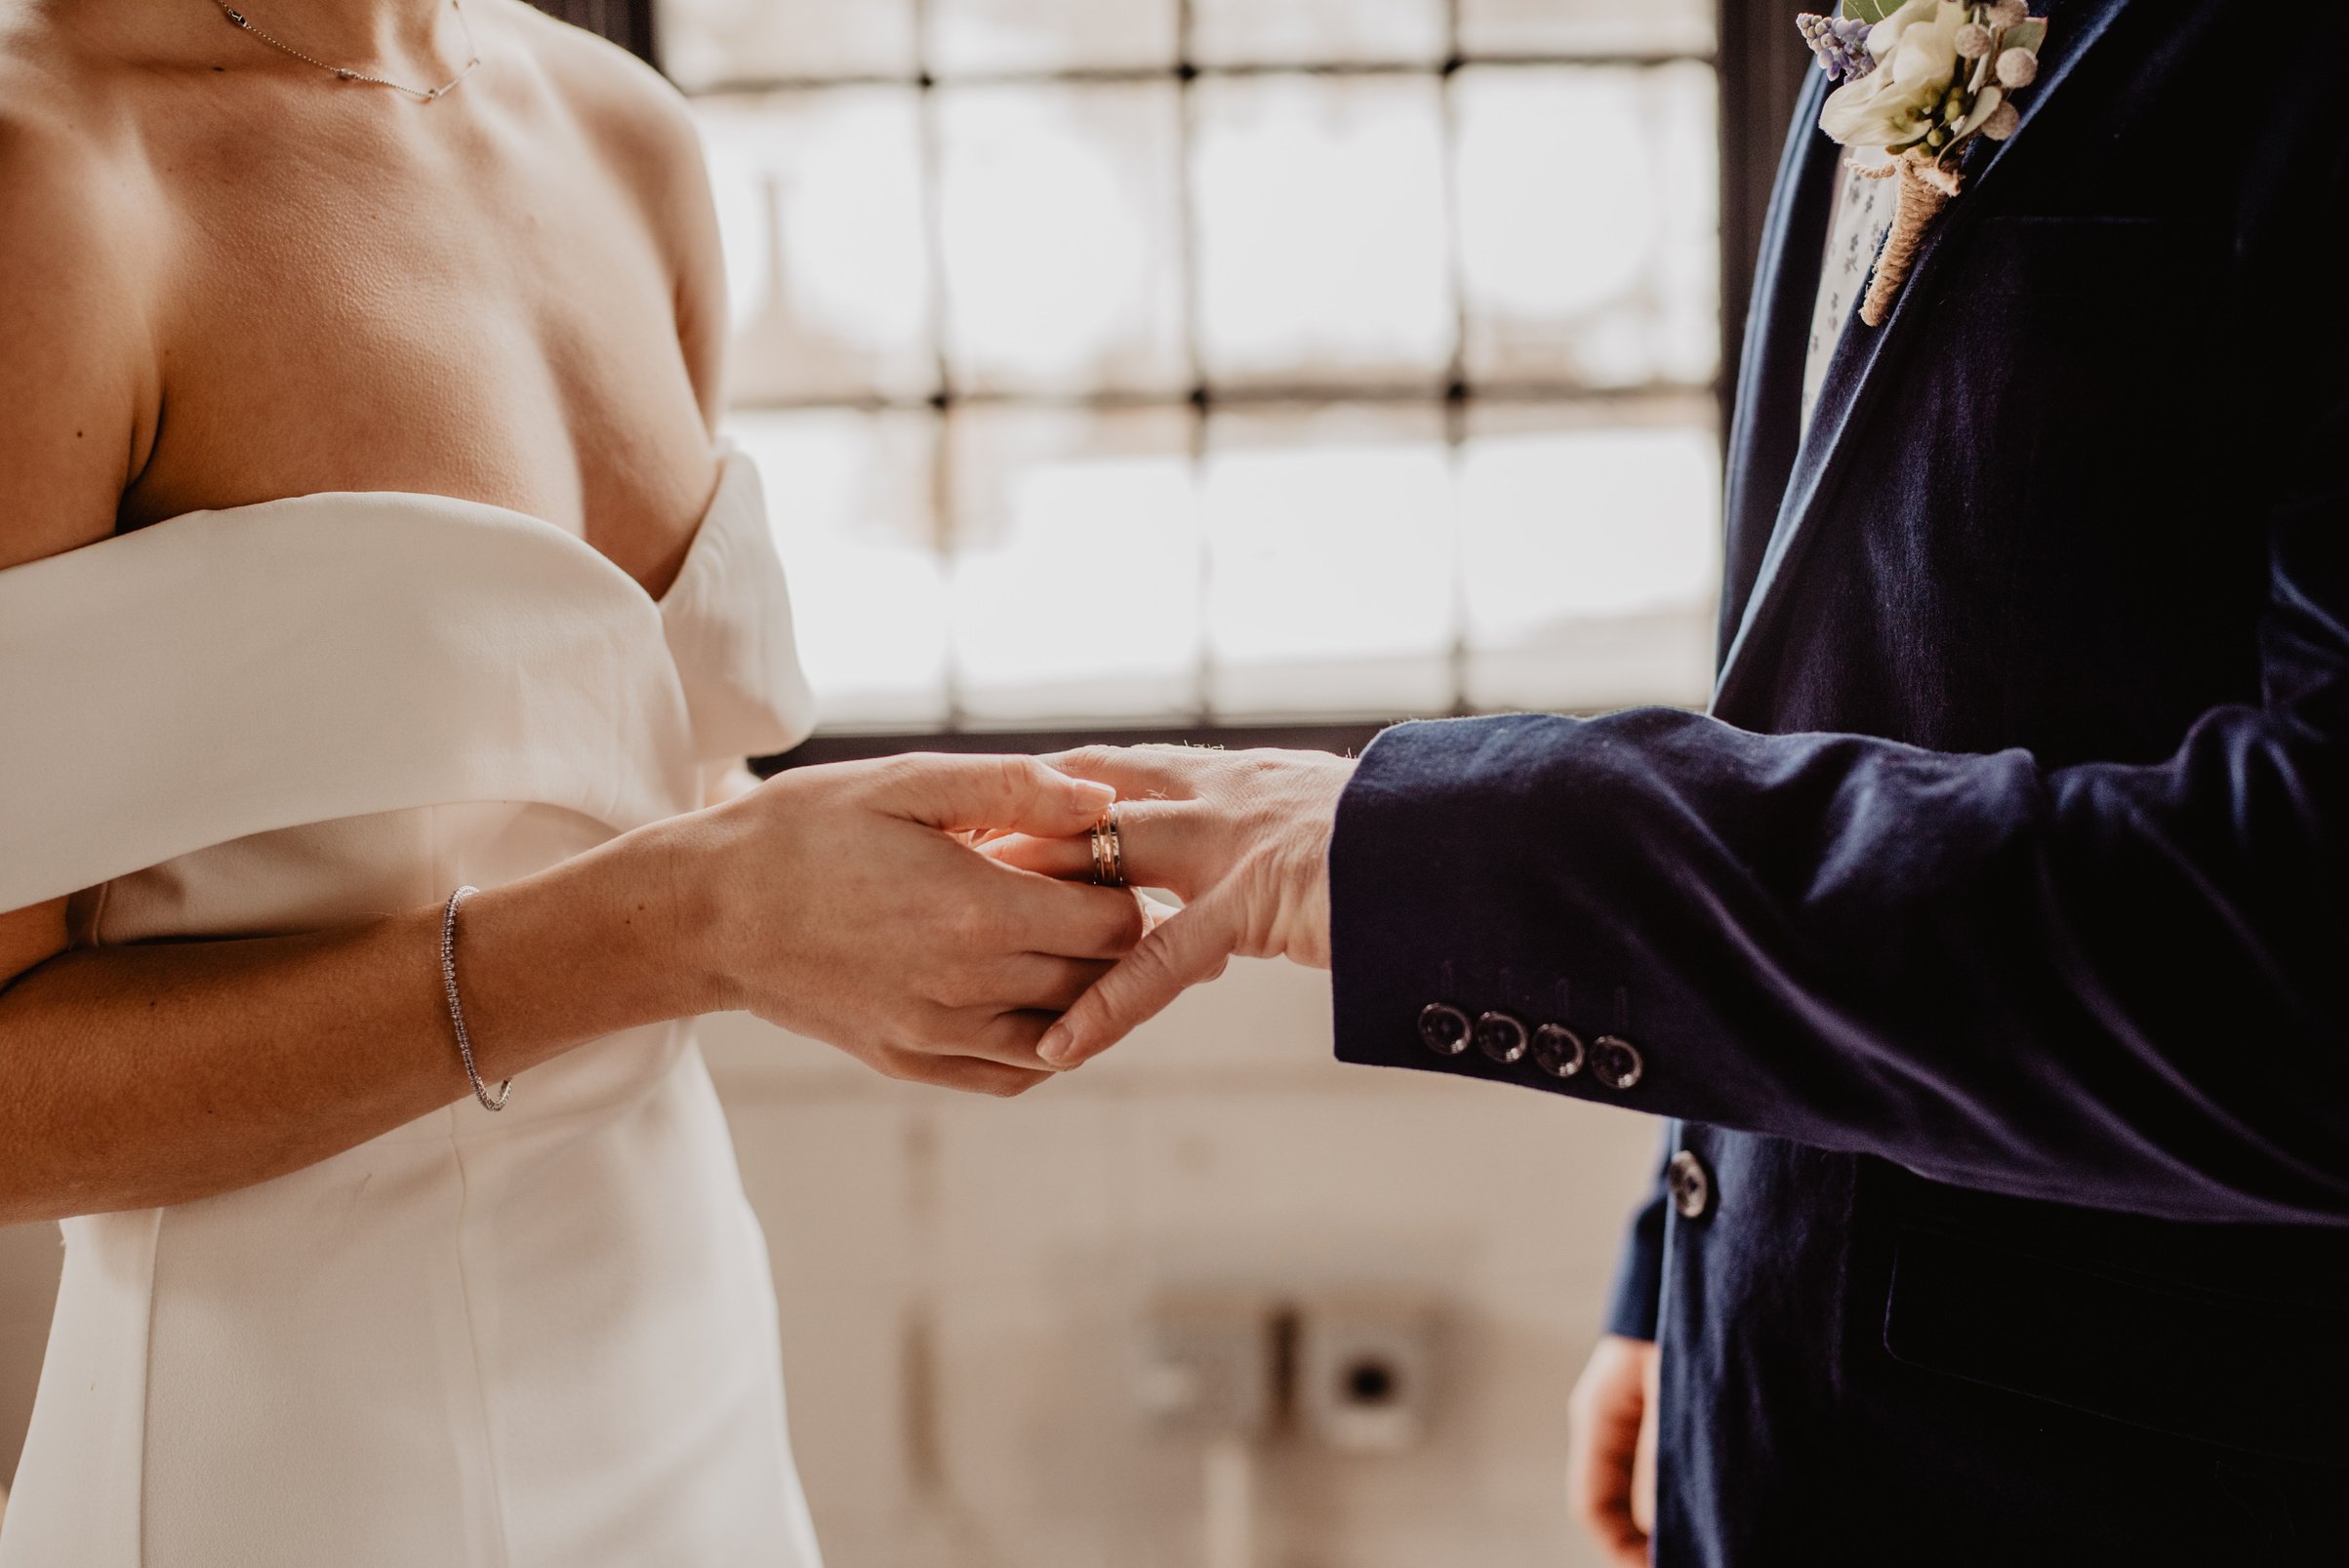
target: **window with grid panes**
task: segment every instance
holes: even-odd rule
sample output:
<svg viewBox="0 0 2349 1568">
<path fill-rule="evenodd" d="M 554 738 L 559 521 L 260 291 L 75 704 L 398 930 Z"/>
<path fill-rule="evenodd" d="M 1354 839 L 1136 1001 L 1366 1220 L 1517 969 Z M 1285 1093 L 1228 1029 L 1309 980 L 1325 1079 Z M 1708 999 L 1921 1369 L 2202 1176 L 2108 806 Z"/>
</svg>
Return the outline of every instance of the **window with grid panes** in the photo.
<svg viewBox="0 0 2349 1568">
<path fill-rule="evenodd" d="M 834 731 L 1187 727 L 1702 700 L 1709 675 L 1718 518 L 1719 271 L 1712 0 L 662 0 L 663 62 L 694 98 L 721 211 L 735 319 L 731 435 L 761 462 L 810 674 Z"/>
</svg>

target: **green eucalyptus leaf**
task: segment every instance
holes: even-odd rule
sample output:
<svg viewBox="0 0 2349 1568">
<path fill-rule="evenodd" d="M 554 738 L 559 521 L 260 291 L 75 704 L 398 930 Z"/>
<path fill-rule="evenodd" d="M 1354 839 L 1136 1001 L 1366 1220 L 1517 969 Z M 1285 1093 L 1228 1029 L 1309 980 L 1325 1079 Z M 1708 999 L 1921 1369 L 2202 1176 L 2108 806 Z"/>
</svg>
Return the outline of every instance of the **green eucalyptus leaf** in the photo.
<svg viewBox="0 0 2349 1568">
<path fill-rule="evenodd" d="M 1843 13 L 1846 18 L 1873 23 L 1882 21 L 1900 7 L 1904 0 L 1843 0 Z"/>
<path fill-rule="evenodd" d="M 2035 54 L 2043 47 L 2046 34 L 2046 24 L 2043 19 L 2033 19 L 2006 29 L 2000 40 L 1999 53 L 2007 49 L 2022 48 Z"/>
</svg>

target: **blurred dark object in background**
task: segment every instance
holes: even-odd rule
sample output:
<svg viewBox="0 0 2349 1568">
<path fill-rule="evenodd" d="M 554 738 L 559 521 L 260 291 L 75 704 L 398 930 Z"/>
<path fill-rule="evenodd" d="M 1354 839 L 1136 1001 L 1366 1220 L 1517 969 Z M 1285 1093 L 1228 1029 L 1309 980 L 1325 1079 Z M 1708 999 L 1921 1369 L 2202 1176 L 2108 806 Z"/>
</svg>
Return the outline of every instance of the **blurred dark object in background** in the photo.
<svg viewBox="0 0 2349 1568">
<path fill-rule="evenodd" d="M 1721 310 L 1723 339 L 1720 390 L 1723 438 L 1728 430 L 1754 268 L 1776 169 L 1810 58 L 1794 22 L 1797 13 L 1808 7 L 1786 0 L 1719 0 L 1717 25 L 1721 141 Z"/>
<path fill-rule="evenodd" d="M 653 15 L 653 0 L 532 0 L 539 8 L 556 17 L 614 41 L 649 62 L 658 64 Z"/>
</svg>

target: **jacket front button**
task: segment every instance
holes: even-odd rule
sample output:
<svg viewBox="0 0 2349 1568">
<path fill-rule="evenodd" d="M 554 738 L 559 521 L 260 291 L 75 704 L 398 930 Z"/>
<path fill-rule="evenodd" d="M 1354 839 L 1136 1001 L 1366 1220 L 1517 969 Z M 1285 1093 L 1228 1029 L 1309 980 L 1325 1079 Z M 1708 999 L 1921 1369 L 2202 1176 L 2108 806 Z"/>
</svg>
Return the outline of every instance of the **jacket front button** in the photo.
<svg viewBox="0 0 2349 1568">
<path fill-rule="evenodd" d="M 1696 1221 L 1708 1212 L 1712 1195 L 1711 1180 L 1699 1157 L 1691 1151 L 1683 1149 L 1674 1155 L 1667 1168 L 1666 1185 L 1677 1212 L 1685 1220 Z"/>
<path fill-rule="evenodd" d="M 1470 1021 L 1462 1010 L 1445 1004 L 1432 1003 L 1423 1009 L 1418 1018 L 1418 1030 L 1421 1041 L 1431 1052 L 1443 1057 L 1456 1057 L 1466 1050 L 1471 1032 Z"/>
<path fill-rule="evenodd" d="M 1497 1064 L 1513 1065 L 1524 1056 L 1528 1045 L 1528 1033 L 1523 1024 L 1511 1015 L 1496 1011 L 1483 1013 L 1477 1021 L 1474 1033 L 1475 1042 L 1483 1055 Z"/>
<path fill-rule="evenodd" d="M 1572 1030 L 1561 1025 L 1552 1024 L 1544 1025 L 1535 1031 L 1531 1048 L 1535 1064 L 1543 1072 L 1559 1079 L 1571 1078 L 1581 1070 L 1586 1061 L 1586 1050 L 1582 1039 Z"/>
<path fill-rule="evenodd" d="M 1616 1091 L 1627 1091 L 1635 1086 L 1644 1074 L 1643 1055 L 1631 1042 L 1618 1036 L 1604 1034 L 1592 1043 L 1590 1056 L 1592 1071 L 1600 1082 Z"/>
</svg>

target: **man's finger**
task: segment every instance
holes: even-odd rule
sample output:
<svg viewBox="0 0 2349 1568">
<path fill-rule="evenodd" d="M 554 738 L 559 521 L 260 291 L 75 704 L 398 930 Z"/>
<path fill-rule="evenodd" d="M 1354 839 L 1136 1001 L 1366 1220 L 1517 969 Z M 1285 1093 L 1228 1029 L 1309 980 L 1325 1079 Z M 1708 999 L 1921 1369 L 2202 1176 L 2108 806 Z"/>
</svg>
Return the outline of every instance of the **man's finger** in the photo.
<svg viewBox="0 0 2349 1568">
<path fill-rule="evenodd" d="M 991 839 L 977 846 L 980 853 L 1006 865 L 1063 881 L 1086 881 L 1096 872 L 1089 835 L 1075 838 L 1039 838 L 1024 834 L 1012 834 Z"/>
<path fill-rule="evenodd" d="M 1067 958 L 1112 960 L 1124 957 L 1145 935 L 1144 913 L 1130 890 L 1055 881 L 1005 867 L 990 867 L 990 880 L 975 891 L 973 896 L 991 901 L 993 944 L 997 951 L 1037 953 Z"/>
<path fill-rule="evenodd" d="M 1123 800 L 1116 806 L 1118 849 L 1127 882 L 1132 886 L 1161 888 L 1187 899 L 1198 897 L 1229 873 L 1237 835 L 1231 819 L 1205 802 L 1194 800 Z"/>
<path fill-rule="evenodd" d="M 1034 1010 L 1055 1018 L 1073 1006 L 1114 966 L 1111 961 L 1072 959 L 1035 953 L 1012 954 L 988 981 L 987 988 L 992 994 L 982 998 L 982 1003 L 998 1011 Z M 1039 1024 L 1034 1035 L 1043 1032 Z"/>
<path fill-rule="evenodd" d="M 1219 825 L 1202 803 L 1145 799 L 1119 801 L 1116 807 L 1118 850 L 1128 885 L 1165 888 L 1186 896 L 1218 878 L 1226 868 L 1212 852 Z M 1089 880 L 1096 871 L 1089 824 L 1087 833 L 1074 838 L 1047 839 L 1023 834 L 992 839 L 982 846 L 982 852 L 1004 864 L 1063 880 Z"/>
<path fill-rule="evenodd" d="M 1643 1399 L 1633 1463 L 1630 1495 L 1631 1522 L 1643 1544 L 1653 1534 L 1657 1493 L 1660 1394 L 1660 1357 L 1650 1349 L 1643 1362 Z"/>
<path fill-rule="evenodd" d="M 1609 1430 L 1588 1433 L 1583 1440 L 1590 1446 L 1576 1455 L 1569 1478 L 1569 1507 L 1590 1537 L 1616 1560 L 1645 1561 L 1646 1537 L 1638 1527 L 1631 1505 L 1633 1482 L 1632 1451 L 1637 1430 Z"/>
<path fill-rule="evenodd" d="M 1570 1397 L 1567 1483 L 1569 1510 L 1612 1562 L 1628 1565 L 1646 1563 L 1648 1540 L 1635 1502 L 1638 1482 L 1637 1454 L 1644 1411 L 1651 1408 L 1636 1381 L 1640 1371 L 1621 1353 L 1625 1347 L 1603 1341 Z"/>
<path fill-rule="evenodd" d="M 1059 772 L 1033 757 L 915 754 L 890 759 L 887 803 L 904 816 L 949 832 L 994 829 L 1046 837 L 1064 837 L 1085 833 L 1115 797 L 1114 787 Z"/>
<path fill-rule="evenodd" d="M 1160 1012 L 1186 988 L 1220 975 L 1240 938 L 1237 899 L 1218 888 L 1157 926 L 1046 1033 L 1038 1050 L 1043 1061 L 1056 1067 L 1073 1068 L 1114 1044 L 1135 1027 Z"/>
</svg>

